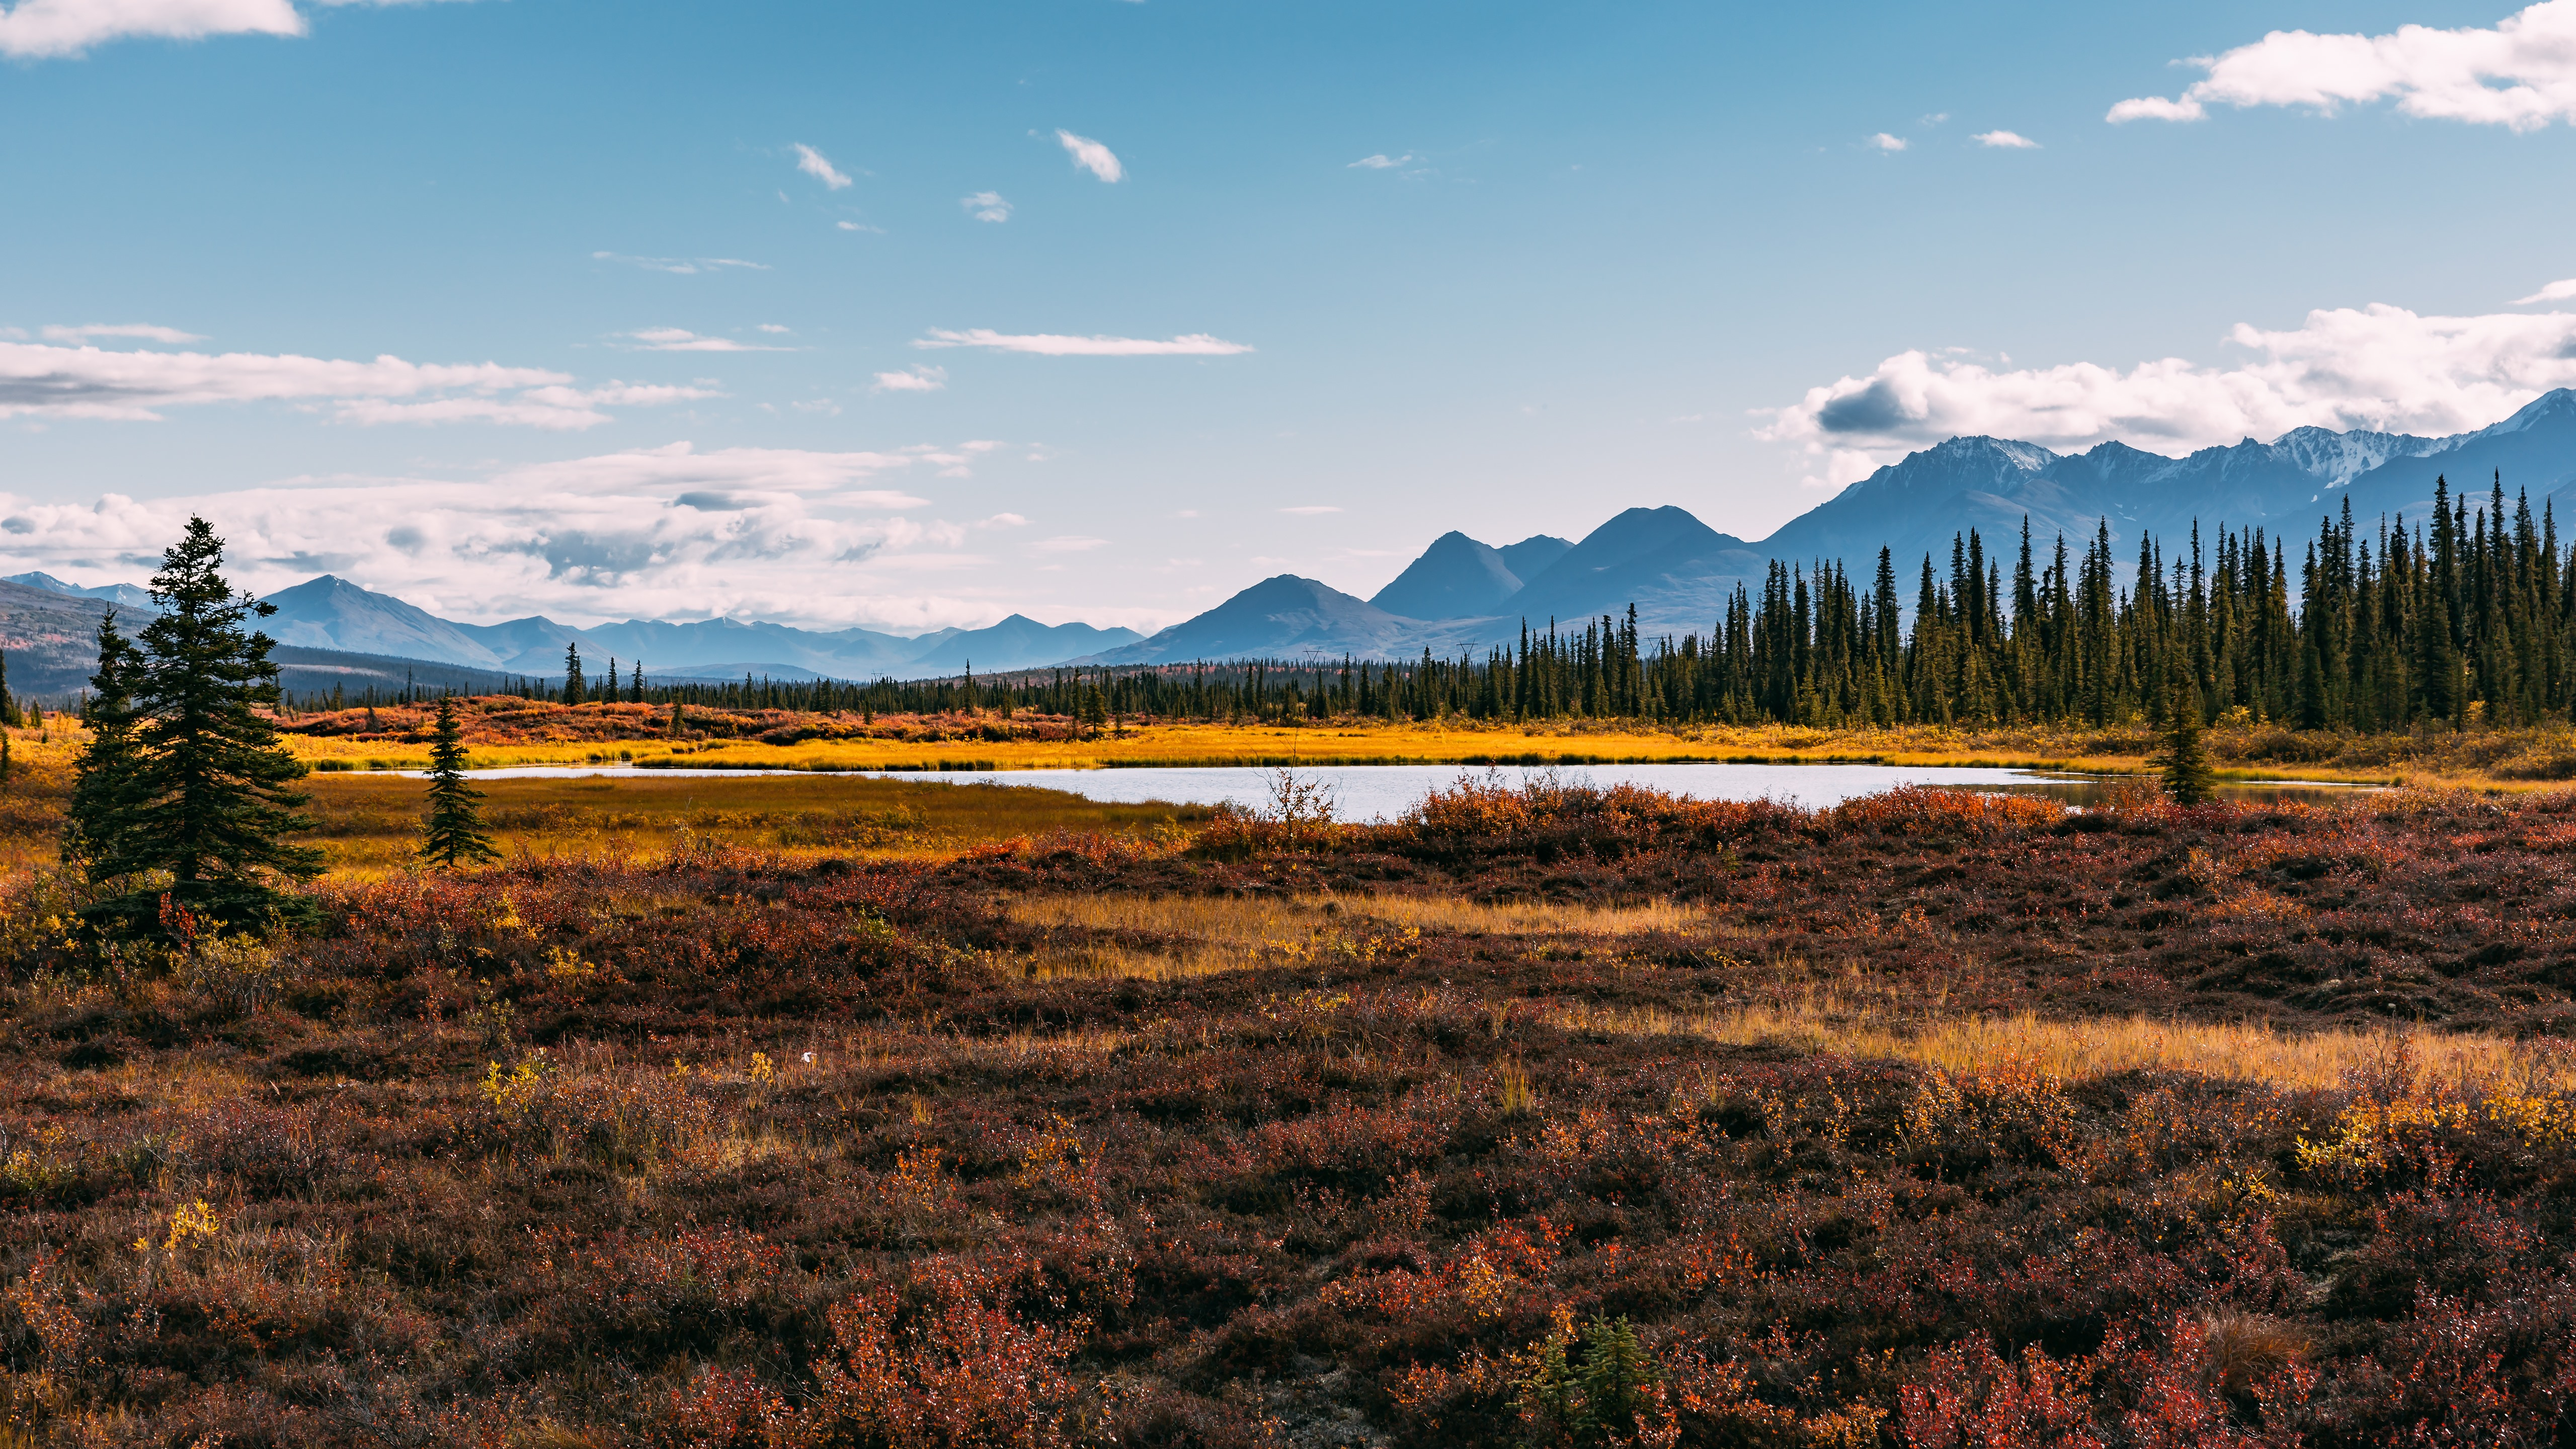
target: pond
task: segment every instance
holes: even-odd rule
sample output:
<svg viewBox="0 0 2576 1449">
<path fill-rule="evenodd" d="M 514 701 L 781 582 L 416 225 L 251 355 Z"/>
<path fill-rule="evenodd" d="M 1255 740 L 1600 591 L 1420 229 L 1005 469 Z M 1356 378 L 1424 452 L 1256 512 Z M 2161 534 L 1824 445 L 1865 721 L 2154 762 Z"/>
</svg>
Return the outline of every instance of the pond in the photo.
<svg viewBox="0 0 2576 1449">
<path fill-rule="evenodd" d="M 1816 809 L 1908 784 L 2037 795 L 2073 806 L 2099 805 L 2136 777 L 2087 776 L 2018 769 L 1922 766 L 1685 763 L 1550 767 L 1430 765 L 1312 766 L 1296 772 L 1321 782 L 1343 820 L 1391 820 L 1424 796 L 1465 776 L 1497 775 L 1511 785 L 1540 776 L 1599 786 L 1635 784 L 1695 798 L 1746 800 L 1765 798 Z M 1144 768 L 846 772 L 860 778 L 1052 788 L 1108 803 L 1233 804 L 1257 809 L 1272 800 L 1277 771 L 1252 767 Z M 622 776 L 633 778 L 708 777 L 817 773 L 799 770 L 640 769 L 627 765 L 507 767 L 467 772 L 480 779 Z M 2320 800 L 2366 788 L 2300 781 L 2223 782 L 2221 797 Z"/>
</svg>

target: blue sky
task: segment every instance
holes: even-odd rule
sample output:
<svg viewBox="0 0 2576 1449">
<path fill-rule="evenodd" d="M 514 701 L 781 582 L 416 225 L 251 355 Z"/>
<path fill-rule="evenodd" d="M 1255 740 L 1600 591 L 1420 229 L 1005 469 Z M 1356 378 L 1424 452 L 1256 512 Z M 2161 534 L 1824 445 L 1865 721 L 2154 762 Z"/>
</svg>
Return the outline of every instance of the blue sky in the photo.
<svg viewBox="0 0 2576 1449">
<path fill-rule="evenodd" d="M 2070 449 L 2115 436 L 2165 453 L 2311 423 L 2443 433 L 2484 424 L 2575 373 L 2576 267 L 2576 4 L 2189 5 L 1232 4 L 1074 0 L 924 6 L 487 0 L 393 5 L 243 0 L 20 0 L 0 16 L 0 342 L 0 571 L 135 579 L 191 507 L 228 531 L 243 580 L 270 589 L 327 569 L 466 619 L 751 616 L 910 630 L 1027 614 L 1155 626 L 1283 570 L 1369 594 L 1438 533 L 1580 535 L 1623 506 L 1681 504 L 1718 528 L 1757 538 L 1878 464 L 1952 432 L 1989 431 Z"/>
</svg>

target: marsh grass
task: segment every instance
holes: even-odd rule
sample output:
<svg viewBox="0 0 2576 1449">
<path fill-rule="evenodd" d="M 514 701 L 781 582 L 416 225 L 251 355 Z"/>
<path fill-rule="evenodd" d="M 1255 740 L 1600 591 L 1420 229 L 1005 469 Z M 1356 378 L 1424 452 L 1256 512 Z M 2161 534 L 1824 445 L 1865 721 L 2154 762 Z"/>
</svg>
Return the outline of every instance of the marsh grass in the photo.
<svg viewBox="0 0 2576 1449">
<path fill-rule="evenodd" d="M 2158 739 L 2144 722 L 1830 728 L 1789 725 L 1650 724 L 1633 720 L 1476 721 L 1460 717 L 1414 722 L 1339 720 L 1301 724 L 1133 723 L 1113 734 L 1088 737 L 1065 719 L 981 714 L 876 717 L 760 711 L 704 718 L 734 738 L 667 739 L 666 714 L 640 704 L 564 706 L 498 699 L 465 719 L 475 765 L 626 763 L 642 766 L 819 771 L 1409 764 L 1843 763 L 2020 767 L 2117 774 L 2150 773 Z M 2211 729 L 2206 740 L 2222 779 L 2280 779 L 2526 788 L 2576 778 L 2576 730 L 2565 724 L 2456 730 L 2438 724 L 2387 734 L 2293 730 L 2266 723 L 2232 722 Z M 319 768 L 344 772 L 423 767 L 427 759 L 426 710 L 386 707 L 372 730 L 358 727 L 356 710 L 298 725 L 290 746 Z"/>
<path fill-rule="evenodd" d="M 1331 958 L 1344 960 L 1404 950 L 1423 930 L 1495 937 L 1573 936 L 1609 939 L 1651 931 L 1680 932 L 1708 927 L 1710 912 L 1662 900 L 1612 907 L 1530 902 L 1487 903 L 1442 896 L 1324 895 L 1279 899 L 1184 895 L 1036 895 L 1009 901 L 1004 909 L 1019 923 L 1065 932 L 1073 938 L 1050 941 L 1023 964 L 1023 974 L 1038 979 L 1114 979 L 1175 980 Z"/>
<path fill-rule="evenodd" d="M 1159 826 L 1196 824 L 1210 816 L 1205 806 L 1102 803 L 1054 790 L 816 775 L 736 777 L 504 779 L 479 781 L 486 821 L 505 856 L 625 858 L 658 855 L 708 842 L 773 851 L 791 859 L 849 855 L 936 857 L 982 842 L 1062 830 L 1148 837 Z M 369 878 L 403 869 L 416 849 L 426 782 L 402 776 L 318 773 L 307 781 L 320 827 L 313 839 L 328 854 L 335 876 Z"/>
<path fill-rule="evenodd" d="M 2403 1051 L 2425 1084 L 2442 1084 L 2469 1094 L 2505 1087 L 2533 1093 L 2576 1090 L 2576 1065 L 2565 1053 L 2491 1034 L 2391 1029 L 2288 1031 L 2264 1025 L 2121 1016 L 2054 1019 L 2028 1013 L 1984 1015 L 1901 1010 L 1888 1002 L 1814 993 L 1711 1013 L 1554 1003 L 1541 1009 L 1540 1019 L 1574 1033 L 1685 1038 L 1736 1046 L 1768 1045 L 1862 1059 L 1906 1061 L 1961 1074 L 1988 1069 L 1998 1062 L 2018 1062 L 2072 1082 L 2140 1071 L 2178 1072 L 2292 1089 L 2330 1090 L 2345 1086 Z"/>
</svg>

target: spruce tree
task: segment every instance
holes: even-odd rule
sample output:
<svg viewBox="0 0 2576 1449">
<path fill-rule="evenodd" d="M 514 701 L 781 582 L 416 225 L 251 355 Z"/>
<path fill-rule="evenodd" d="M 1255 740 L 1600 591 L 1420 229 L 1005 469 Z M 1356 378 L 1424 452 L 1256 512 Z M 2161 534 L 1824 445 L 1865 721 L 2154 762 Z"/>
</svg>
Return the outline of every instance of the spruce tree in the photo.
<svg viewBox="0 0 2576 1449">
<path fill-rule="evenodd" d="M 134 698 L 143 666 L 139 648 L 118 629 L 112 607 L 101 620 L 97 636 L 98 664 L 82 714 L 92 736 L 79 755 L 61 843 L 62 857 L 95 886 L 113 879 L 125 839 L 131 834 L 141 798 L 141 747 L 137 734 L 139 714 Z"/>
<path fill-rule="evenodd" d="M 17 728 L 24 724 L 18 703 L 7 687 L 6 650 L 0 648 L 0 727 Z"/>
<path fill-rule="evenodd" d="M 419 854 L 422 859 L 449 869 L 499 859 L 499 854 L 482 825 L 478 803 L 483 794 L 469 786 L 463 773 L 466 755 L 452 697 L 442 697 L 433 729 L 427 812 Z"/>
<path fill-rule="evenodd" d="M 582 666 L 577 642 L 568 643 L 566 658 L 566 680 L 563 691 L 563 702 L 569 705 L 578 705 L 584 702 L 586 692 Z"/>
<path fill-rule="evenodd" d="M 2165 792 L 2176 804 L 2187 807 L 2207 802 L 2215 791 L 2215 777 L 2202 738 L 2202 707 L 2195 691 L 2186 686 L 2175 691 L 2168 714 L 2164 755 L 2157 761 L 2162 767 Z"/>
<path fill-rule="evenodd" d="M 224 543 L 202 518 L 193 518 L 149 586 L 159 613 L 139 634 L 145 655 L 132 683 L 137 755 L 123 829 L 105 841 L 92 869 L 106 879 L 166 870 L 174 878 L 167 894 L 211 930 L 255 933 L 273 921 L 308 918 L 312 907 L 280 883 L 308 880 L 323 872 L 321 852 L 291 844 L 286 837 L 314 826 L 298 809 L 310 798 L 290 787 L 307 769 L 279 744 L 273 722 L 259 711 L 279 701 L 278 666 L 268 657 L 274 641 L 244 626 L 275 607 L 235 593 L 219 573 Z M 149 893 L 134 893 L 93 906 L 92 919 L 131 928 L 157 918 Z"/>
</svg>

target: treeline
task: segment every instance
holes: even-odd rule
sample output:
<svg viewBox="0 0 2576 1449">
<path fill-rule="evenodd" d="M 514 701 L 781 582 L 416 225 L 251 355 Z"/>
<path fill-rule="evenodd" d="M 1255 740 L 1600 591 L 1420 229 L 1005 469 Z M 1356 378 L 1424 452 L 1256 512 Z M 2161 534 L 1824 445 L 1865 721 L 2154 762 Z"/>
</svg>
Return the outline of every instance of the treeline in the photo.
<svg viewBox="0 0 2576 1449">
<path fill-rule="evenodd" d="M 639 665 L 590 675 L 573 654 L 562 682 L 525 682 L 527 697 L 861 713 L 1036 712 L 1098 723 L 1143 717 L 1199 721 L 1472 718 L 1483 720 L 1637 719 L 1650 721 L 1838 725 L 2164 720 L 2176 700 L 2193 701 L 2205 720 L 2240 716 L 2310 728 L 2397 729 L 2421 722 L 2519 724 L 2567 714 L 2576 702 L 2576 552 L 2560 548 L 2551 511 L 2505 495 L 2499 478 L 2481 506 L 2438 480 L 2432 517 L 2357 525 L 2348 504 L 2291 558 L 2284 539 L 2259 528 L 2192 535 L 2180 548 L 2142 535 L 2126 583 L 2107 523 L 2073 556 L 2063 536 L 2039 551 L 2026 523 L 2009 560 L 1973 530 L 1955 539 L 1946 571 L 1927 555 L 1909 587 L 1883 548 L 1872 579 L 1856 584 L 1838 563 L 1774 564 L 1758 593 L 1739 587 L 1708 634 L 1643 636 L 1632 605 L 1625 616 L 1524 628 L 1517 643 L 1476 655 L 1403 661 L 1260 661 L 1044 671 L 920 681 L 651 682 Z M 392 703 L 373 694 L 299 704 Z"/>
</svg>

